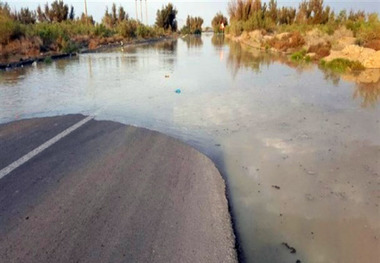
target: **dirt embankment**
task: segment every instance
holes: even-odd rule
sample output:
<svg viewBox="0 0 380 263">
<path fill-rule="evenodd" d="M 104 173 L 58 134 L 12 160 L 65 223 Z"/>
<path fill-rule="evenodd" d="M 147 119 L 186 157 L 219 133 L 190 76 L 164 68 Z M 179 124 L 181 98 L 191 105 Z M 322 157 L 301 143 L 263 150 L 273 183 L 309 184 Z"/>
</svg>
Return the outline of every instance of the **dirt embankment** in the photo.
<svg viewBox="0 0 380 263">
<path fill-rule="evenodd" d="M 342 58 L 354 61 L 359 61 L 364 67 L 369 69 L 380 68 L 380 51 L 375 51 L 374 49 L 361 47 L 356 45 L 349 45 L 344 48 L 344 49 L 336 51 L 332 50 L 329 56 L 325 57 L 324 60 L 328 62 L 333 60 L 337 58 Z"/>
<path fill-rule="evenodd" d="M 313 61 L 318 61 L 322 59 L 329 61 L 337 58 L 341 58 L 353 61 L 359 61 L 365 68 L 369 69 L 380 68 L 380 39 L 373 40 L 367 43 L 363 46 L 356 45 L 357 41 L 352 32 L 344 27 L 342 27 L 334 32 L 331 36 L 317 29 L 314 29 L 303 34 L 296 32 L 289 32 L 269 34 L 263 30 L 257 30 L 250 32 L 244 32 L 239 36 L 226 35 L 228 38 L 255 48 L 277 52 L 282 52 L 287 54 L 291 54 L 297 51 L 303 50 L 306 56 L 310 57 Z"/>
<path fill-rule="evenodd" d="M 71 40 L 75 43 L 75 50 L 65 51 L 59 43 L 56 43 L 48 45 L 44 45 L 42 40 L 38 37 L 28 38 L 22 38 L 12 41 L 5 45 L 0 45 L 0 69 L 4 69 L 18 67 L 25 65 L 31 64 L 35 61 L 42 61 L 48 57 L 52 59 L 65 57 L 75 53 L 86 53 L 104 49 L 105 48 L 137 44 L 154 42 L 170 38 L 168 37 L 161 37 L 146 39 L 126 39 L 120 36 L 106 37 L 92 37 L 86 35 L 82 36 L 77 36 Z"/>
<path fill-rule="evenodd" d="M 62 46 L 63 40 L 52 43 L 46 44 L 38 37 L 27 38 L 23 37 L 13 40 L 6 44 L 0 44 L 0 65 L 4 66 L 11 65 L 22 64 L 23 61 L 40 60 L 46 57 L 50 57 L 62 54 L 79 52 L 80 50 L 95 49 L 102 45 L 114 44 L 115 43 L 120 43 L 121 39 L 115 37 L 105 38 L 91 38 L 88 36 L 79 36 L 72 39 L 73 47 L 69 48 Z"/>
</svg>

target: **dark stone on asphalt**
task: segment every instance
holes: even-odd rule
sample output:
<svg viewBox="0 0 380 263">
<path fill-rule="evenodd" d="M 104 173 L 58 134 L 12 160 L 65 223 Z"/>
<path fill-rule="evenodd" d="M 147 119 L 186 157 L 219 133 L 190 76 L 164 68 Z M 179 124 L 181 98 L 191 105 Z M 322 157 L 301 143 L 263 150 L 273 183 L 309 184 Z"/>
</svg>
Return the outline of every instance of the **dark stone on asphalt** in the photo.
<svg viewBox="0 0 380 263">
<path fill-rule="evenodd" d="M 288 243 L 284 242 L 281 244 L 283 245 L 288 249 L 290 250 L 290 253 L 295 254 L 296 253 L 296 249 L 295 248 L 288 245 Z"/>
</svg>

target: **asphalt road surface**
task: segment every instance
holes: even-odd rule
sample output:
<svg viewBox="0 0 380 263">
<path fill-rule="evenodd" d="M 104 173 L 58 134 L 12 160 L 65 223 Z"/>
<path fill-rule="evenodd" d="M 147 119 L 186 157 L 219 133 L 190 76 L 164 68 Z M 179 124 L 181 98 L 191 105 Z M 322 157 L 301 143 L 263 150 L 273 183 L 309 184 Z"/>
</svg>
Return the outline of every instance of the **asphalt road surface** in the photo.
<svg viewBox="0 0 380 263">
<path fill-rule="evenodd" d="M 0 180 L 0 262 L 39 262 L 214 262 L 236 262 L 235 240 L 228 211 L 224 181 L 212 162 L 201 153 L 178 141 L 156 132 L 112 122 L 91 120 L 4 176 Z M 85 118 L 81 114 L 26 120 L 0 125 L 0 171 L 58 134 Z"/>
</svg>

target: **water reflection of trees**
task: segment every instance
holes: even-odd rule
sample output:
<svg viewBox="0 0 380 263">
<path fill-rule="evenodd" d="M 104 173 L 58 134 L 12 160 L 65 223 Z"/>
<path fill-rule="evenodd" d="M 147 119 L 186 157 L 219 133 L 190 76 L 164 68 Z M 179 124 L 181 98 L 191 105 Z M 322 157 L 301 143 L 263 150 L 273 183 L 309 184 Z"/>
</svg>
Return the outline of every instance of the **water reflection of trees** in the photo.
<svg viewBox="0 0 380 263">
<path fill-rule="evenodd" d="M 259 49 L 250 47 L 231 40 L 226 39 L 225 42 L 229 45 L 230 49 L 228 60 L 228 66 L 232 68 L 233 75 L 235 76 L 240 68 L 249 68 L 256 72 L 260 72 L 261 66 L 267 66 L 275 62 L 283 64 L 295 69 L 300 72 L 313 67 L 313 64 L 309 63 L 302 63 L 294 62 L 287 57 L 287 56 L 280 53 L 269 52 Z"/>
<path fill-rule="evenodd" d="M 201 36 L 191 35 L 189 35 L 183 38 L 182 39 L 186 42 L 187 46 L 188 49 L 193 48 L 199 48 L 203 46 L 203 42 Z"/>
<path fill-rule="evenodd" d="M 323 71 L 325 79 L 331 81 L 334 85 L 338 85 L 341 79 L 343 79 L 349 82 L 354 82 L 356 86 L 353 95 L 353 99 L 362 99 L 361 107 L 374 107 L 380 99 L 380 69 L 367 69 L 363 71 L 357 72 L 347 73 L 341 74 L 325 69 L 320 69 Z"/>
<path fill-rule="evenodd" d="M 166 41 L 162 41 L 158 42 L 153 45 L 153 48 L 157 50 L 161 50 L 173 52 L 173 53 L 177 51 L 177 45 L 178 41 L 176 40 L 168 40 Z"/>
<path fill-rule="evenodd" d="M 357 83 L 353 96 L 354 100 L 360 96 L 362 99 L 362 107 L 371 107 L 369 106 L 375 107 L 377 103 L 380 99 L 380 81 L 376 82 L 378 83 Z"/>
<path fill-rule="evenodd" d="M 269 54 L 260 50 L 247 47 L 243 47 L 240 43 L 226 39 L 226 42 L 229 46 L 229 54 L 227 60 L 227 65 L 231 70 L 234 77 L 241 68 L 248 68 L 256 72 L 260 72 L 261 66 L 271 64 L 275 59 L 276 54 Z"/>
<path fill-rule="evenodd" d="M 224 38 L 224 34 L 214 34 L 211 39 L 211 41 L 213 45 L 213 46 L 218 47 L 223 47 L 225 43 Z"/>
<path fill-rule="evenodd" d="M 167 39 L 169 40 L 164 40 L 156 42 L 149 44 L 136 45 L 124 48 L 124 52 L 128 54 L 137 54 L 132 58 L 136 59 L 129 62 L 137 62 L 137 59 L 143 62 L 149 63 L 149 59 L 153 53 L 156 56 L 157 52 L 160 57 L 160 61 L 165 65 L 171 65 L 175 64 L 176 60 L 177 47 L 178 41 L 171 39 Z M 140 56 L 141 54 L 145 54 L 145 56 Z"/>
<path fill-rule="evenodd" d="M 324 79 L 328 81 L 332 81 L 330 82 L 333 83 L 334 86 L 338 86 L 340 81 L 340 75 L 337 73 L 327 70 L 322 69 L 320 69 L 323 71 L 324 75 Z"/>
<path fill-rule="evenodd" d="M 228 65 L 231 69 L 233 76 L 235 76 L 241 68 L 248 68 L 259 73 L 262 66 L 267 66 L 275 62 L 283 64 L 296 69 L 297 71 L 301 72 L 311 67 L 315 67 L 313 63 L 306 64 L 304 63 L 299 63 L 291 61 L 287 56 L 281 54 L 264 52 L 265 51 L 248 47 L 237 42 L 226 39 L 224 40 L 229 46 L 229 54 L 227 60 Z M 332 82 L 332 83 L 337 86 L 342 78 L 347 81 L 356 83 L 356 88 L 353 95 L 354 99 L 361 97 L 363 101 L 362 102 L 363 107 L 375 106 L 380 99 L 380 69 L 369 69 L 359 72 L 340 74 L 320 68 L 324 74 L 325 79 Z M 212 44 L 220 45 L 221 40 L 223 39 L 220 38 L 212 40 Z"/>
<path fill-rule="evenodd" d="M 166 51 L 171 53 L 175 53 L 177 50 L 177 40 L 162 40 L 164 41 L 160 41 L 150 44 L 134 45 L 127 47 L 124 48 L 125 52 L 130 53 L 136 53 L 142 50 L 147 50 L 149 51 L 153 49 L 153 50 L 160 51 Z"/>
<path fill-rule="evenodd" d="M 51 65 L 41 62 L 36 64 L 38 65 L 36 66 L 28 66 L 12 69 L 8 71 L 0 71 L 0 84 L 9 85 L 15 85 L 21 81 L 23 81 L 32 71 L 37 70 L 41 73 L 42 73 L 47 70 L 47 67 L 51 66 Z"/>
<path fill-rule="evenodd" d="M 27 69 L 25 68 L 21 68 L 17 69 L 8 71 L 0 72 L 0 84 L 13 85 L 17 84 L 19 80 L 24 78 L 24 77 L 27 73 Z"/>
<path fill-rule="evenodd" d="M 65 74 L 66 69 L 68 65 L 70 65 L 74 63 L 79 63 L 79 57 L 77 56 L 73 56 L 68 59 L 67 58 L 61 59 L 56 60 L 54 64 L 56 69 L 57 69 L 57 72 L 59 72 L 63 74 Z"/>
</svg>

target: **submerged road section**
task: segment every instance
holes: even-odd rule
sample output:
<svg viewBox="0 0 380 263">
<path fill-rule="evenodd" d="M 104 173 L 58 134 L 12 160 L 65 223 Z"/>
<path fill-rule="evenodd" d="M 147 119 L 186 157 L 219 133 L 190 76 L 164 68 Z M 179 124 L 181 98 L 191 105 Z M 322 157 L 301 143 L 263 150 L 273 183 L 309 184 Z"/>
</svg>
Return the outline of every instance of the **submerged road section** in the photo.
<svg viewBox="0 0 380 263">
<path fill-rule="evenodd" d="M 205 156 L 194 149 L 174 139 L 156 132 L 112 122 L 88 120 L 74 130 L 70 128 L 87 118 L 81 115 L 68 115 L 57 117 L 26 120 L 0 125 L 0 171 L 15 163 L 17 164 L 0 179 L 0 262 L 236 262 L 235 241 L 225 193 L 224 181 L 213 163 Z M 34 156 L 31 152 L 68 129 L 69 133 L 43 148 Z M 25 162 L 16 162 L 22 158 Z"/>
</svg>

